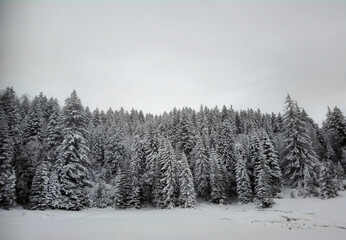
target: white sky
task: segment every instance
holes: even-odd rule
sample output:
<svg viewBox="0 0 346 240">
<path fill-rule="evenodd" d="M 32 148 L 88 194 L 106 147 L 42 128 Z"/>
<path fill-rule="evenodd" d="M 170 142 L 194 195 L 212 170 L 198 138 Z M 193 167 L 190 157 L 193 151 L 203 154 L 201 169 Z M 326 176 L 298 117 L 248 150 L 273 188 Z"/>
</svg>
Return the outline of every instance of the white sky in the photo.
<svg viewBox="0 0 346 240">
<path fill-rule="evenodd" d="M 13 86 L 18 95 L 27 94 L 33 96 L 41 92 L 59 99 L 61 103 L 75 88 L 84 105 L 105 110 L 111 107 L 118 110 L 122 105 L 126 110 L 133 108 L 157 114 L 175 107 L 189 106 L 198 109 L 201 104 L 209 106 L 233 105 L 234 109 L 259 108 L 264 112 L 281 112 L 287 91 L 319 123 L 325 118 L 326 106 L 339 106 L 346 115 L 346 2 L 295 3 L 267 1 L 261 3 L 241 2 L 153 2 L 85 2 L 75 1 L 58 3 L 54 2 L 42 2 L 0 3 L 0 87 Z"/>
</svg>

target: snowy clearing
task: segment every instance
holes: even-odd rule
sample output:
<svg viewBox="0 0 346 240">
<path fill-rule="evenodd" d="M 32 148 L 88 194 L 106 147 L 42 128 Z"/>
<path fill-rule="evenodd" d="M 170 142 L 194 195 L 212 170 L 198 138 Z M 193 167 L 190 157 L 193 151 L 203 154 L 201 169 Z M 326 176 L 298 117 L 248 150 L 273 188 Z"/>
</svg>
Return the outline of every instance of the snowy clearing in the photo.
<svg viewBox="0 0 346 240">
<path fill-rule="evenodd" d="M 111 208 L 103 209 L 88 209 L 77 212 L 57 210 L 37 211 L 15 209 L 10 211 L 0 210 L 0 236 L 2 240 L 22 239 L 28 240 L 33 239 L 37 240 L 56 239 L 142 239 L 276 239 L 315 239 L 345 239 L 346 233 L 346 192 L 340 192 L 340 196 L 334 199 L 324 200 L 318 198 L 308 199 L 275 199 L 276 203 L 273 208 L 264 210 L 257 209 L 253 204 L 243 205 L 238 204 L 228 205 L 215 205 L 207 203 L 202 203 L 195 209 L 181 209 L 177 208 L 172 210 L 150 209 L 139 209 L 115 210 Z"/>
</svg>

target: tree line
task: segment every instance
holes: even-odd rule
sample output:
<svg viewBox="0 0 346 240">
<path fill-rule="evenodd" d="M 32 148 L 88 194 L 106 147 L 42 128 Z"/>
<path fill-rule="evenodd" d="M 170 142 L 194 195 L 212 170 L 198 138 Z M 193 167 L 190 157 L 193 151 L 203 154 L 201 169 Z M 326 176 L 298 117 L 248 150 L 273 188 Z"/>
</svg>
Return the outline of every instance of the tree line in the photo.
<svg viewBox="0 0 346 240">
<path fill-rule="evenodd" d="M 140 208 L 144 206 L 152 206 L 160 208 L 195 207 L 199 198 L 215 203 L 229 203 L 233 201 L 239 201 L 243 203 L 253 202 L 261 207 L 271 207 L 274 203 L 274 198 L 279 197 L 283 186 L 295 188 L 296 195 L 304 197 L 319 196 L 323 198 L 331 198 L 337 196 L 337 192 L 344 189 L 344 171 L 346 160 L 346 123 L 345 118 L 339 108 L 328 109 L 326 118 L 321 127 L 288 95 L 285 101 L 283 114 L 269 114 L 251 109 L 237 111 L 230 107 L 216 108 L 200 107 L 199 111 L 189 108 L 176 109 L 159 115 L 147 114 L 133 109 L 129 112 L 123 109 L 103 111 L 84 108 L 75 90 L 66 100 L 62 109 L 56 99 L 47 97 L 42 93 L 30 100 L 26 95 L 19 98 L 10 86 L 0 93 L 0 207 L 8 209 L 18 204 L 30 209 L 55 209 L 78 210 L 90 207 Z"/>
</svg>

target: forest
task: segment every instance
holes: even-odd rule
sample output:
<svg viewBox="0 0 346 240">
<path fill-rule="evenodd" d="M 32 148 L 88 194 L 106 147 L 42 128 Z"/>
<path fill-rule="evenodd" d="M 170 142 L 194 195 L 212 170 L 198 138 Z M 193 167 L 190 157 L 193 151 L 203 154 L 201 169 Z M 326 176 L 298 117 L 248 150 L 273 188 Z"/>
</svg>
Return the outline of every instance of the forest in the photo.
<svg viewBox="0 0 346 240">
<path fill-rule="evenodd" d="M 227 106 L 210 108 L 202 105 L 198 111 L 191 108 L 173 109 L 160 115 L 146 114 L 134 109 L 130 111 L 110 109 L 106 111 L 84 107 L 75 90 L 65 101 L 64 106 L 60 106 L 58 100 L 41 93 L 33 98 L 24 95 L 19 98 L 11 86 L 0 92 L 0 208 L 10 209 L 18 205 L 28 209 L 39 210 L 52 209 L 79 210 L 92 207 L 100 208 L 113 207 L 117 209 L 149 207 L 162 208 L 193 208 L 201 201 L 223 204 L 239 201 L 244 204 L 253 202 L 260 208 L 267 208 L 275 204 L 275 198 L 282 198 L 281 191 L 284 187 L 295 189 L 291 197 L 319 197 L 324 199 L 335 198 L 344 188 L 346 161 L 346 123 L 344 115 L 338 107 L 328 108 L 323 125 L 319 126 L 295 100 L 288 95 L 283 101 L 283 112 L 270 114 L 251 109 L 237 111 Z"/>
</svg>

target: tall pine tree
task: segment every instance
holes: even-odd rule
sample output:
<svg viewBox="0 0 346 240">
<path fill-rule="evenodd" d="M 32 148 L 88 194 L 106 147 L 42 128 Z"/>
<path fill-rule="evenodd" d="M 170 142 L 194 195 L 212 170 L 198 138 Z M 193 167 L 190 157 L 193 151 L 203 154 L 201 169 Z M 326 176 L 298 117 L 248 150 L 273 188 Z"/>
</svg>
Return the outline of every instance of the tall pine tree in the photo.
<svg viewBox="0 0 346 240">
<path fill-rule="evenodd" d="M 16 179 L 14 170 L 12 166 L 13 162 L 14 154 L 13 143 L 12 139 L 9 134 L 7 120 L 5 116 L 1 106 L 0 107 L 0 208 L 8 208 L 12 207 L 15 203 L 15 183 Z"/>
<path fill-rule="evenodd" d="M 239 199 L 242 203 L 247 203 L 251 201 L 252 197 L 252 193 L 250 181 L 246 165 L 246 161 L 244 156 L 245 152 L 243 148 L 240 143 L 236 143 L 235 147 L 236 165 L 236 175 L 237 191 Z"/>
<path fill-rule="evenodd" d="M 169 139 L 164 139 L 164 144 L 160 147 L 158 155 L 161 167 L 160 172 L 162 172 L 160 181 L 162 185 L 162 191 L 160 197 L 158 201 L 158 207 L 165 208 L 173 208 L 176 203 L 176 198 L 175 194 L 177 186 L 177 162 L 175 154 L 171 143 Z"/>
<path fill-rule="evenodd" d="M 178 167 L 179 171 L 179 205 L 184 208 L 190 208 L 195 207 L 196 203 L 196 195 L 194 187 L 193 179 L 192 174 L 188 165 L 187 159 L 184 153 L 182 153 L 180 158 L 179 161 Z"/>
<path fill-rule="evenodd" d="M 226 194 L 225 183 L 222 173 L 219 158 L 215 150 L 213 149 L 212 149 L 210 154 L 210 158 L 211 168 L 210 173 L 211 193 L 211 198 L 210 200 L 215 203 L 225 203 L 226 199 Z"/>
<path fill-rule="evenodd" d="M 86 187 L 90 186 L 89 179 L 89 172 L 90 162 L 88 158 L 88 154 L 89 150 L 87 146 L 85 138 L 86 134 L 86 119 L 83 106 L 75 91 L 73 91 L 70 97 L 66 99 L 62 117 L 63 137 L 63 141 L 59 149 L 58 163 L 60 167 L 58 170 L 62 197 L 60 207 L 64 209 L 73 210 L 79 210 L 89 206 L 89 196 Z"/>
<path fill-rule="evenodd" d="M 287 184 L 292 187 L 303 186 L 304 178 L 305 174 L 304 173 L 305 166 L 307 168 L 310 175 L 314 179 L 316 178 L 314 170 L 314 167 L 318 162 L 316 154 L 312 146 L 309 138 L 304 120 L 302 117 L 301 112 L 297 104 L 288 95 L 286 99 L 286 103 L 283 118 L 284 122 L 285 136 L 285 153 L 284 158 L 282 162 L 282 166 L 284 175 L 284 179 Z"/>
<path fill-rule="evenodd" d="M 52 200 L 52 196 L 50 192 L 49 185 L 49 166 L 48 161 L 44 160 L 38 167 L 36 170 L 35 176 L 33 179 L 31 190 L 30 199 L 30 204 L 29 202 L 30 209 L 36 210 L 34 209 L 44 210 L 50 207 L 50 203 Z"/>
<path fill-rule="evenodd" d="M 195 162 L 194 173 L 194 177 L 195 185 L 197 193 L 198 196 L 203 197 L 207 200 L 209 198 L 210 192 L 210 163 L 205 145 L 204 144 L 200 135 L 197 135 L 197 139 L 195 147 L 193 151 L 193 157 Z"/>
</svg>

